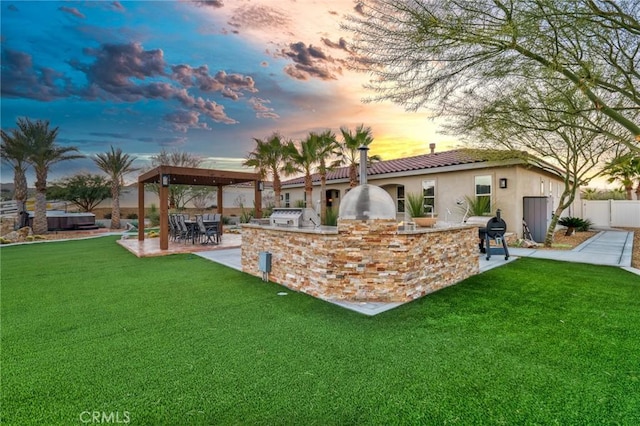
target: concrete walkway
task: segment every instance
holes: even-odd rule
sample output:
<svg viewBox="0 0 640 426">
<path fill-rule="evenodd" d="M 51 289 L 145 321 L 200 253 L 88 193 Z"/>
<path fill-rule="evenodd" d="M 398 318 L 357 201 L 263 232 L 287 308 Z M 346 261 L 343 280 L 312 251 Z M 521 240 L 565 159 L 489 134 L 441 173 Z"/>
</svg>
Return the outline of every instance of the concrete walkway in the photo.
<svg viewBox="0 0 640 426">
<path fill-rule="evenodd" d="M 633 239 L 633 232 L 605 230 L 600 232 L 593 237 L 571 250 L 551 250 L 516 248 L 510 249 L 510 253 L 518 257 L 528 257 L 548 259 L 563 261 L 586 263 L 600 265 L 606 265 L 627 268 L 631 266 Z"/>
<path fill-rule="evenodd" d="M 486 260 L 486 255 L 480 255 L 480 273 L 508 263 L 520 257 L 526 257 L 613 266 L 620 267 L 640 276 L 640 270 L 631 267 L 633 232 L 613 230 L 602 231 L 572 250 L 553 250 L 514 248 L 509 247 L 510 257 L 507 261 L 503 255 L 492 255 L 490 260 Z M 231 249 L 201 252 L 194 254 L 221 264 L 228 267 L 241 271 L 240 247 Z M 374 315 L 395 308 L 403 303 L 349 302 L 326 300 L 329 302 L 366 315 Z"/>
</svg>

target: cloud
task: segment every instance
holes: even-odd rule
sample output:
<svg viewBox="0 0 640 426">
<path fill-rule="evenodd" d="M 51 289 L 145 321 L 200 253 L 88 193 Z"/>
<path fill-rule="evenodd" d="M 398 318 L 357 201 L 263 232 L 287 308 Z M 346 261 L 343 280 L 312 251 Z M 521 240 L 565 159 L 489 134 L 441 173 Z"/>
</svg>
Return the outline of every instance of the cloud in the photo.
<svg viewBox="0 0 640 426">
<path fill-rule="evenodd" d="M 50 68 L 40 67 L 34 67 L 31 55 L 21 52 L 8 49 L 3 49 L 1 54 L 3 70 L 0 76 L 1 80 L 1 90 L 2 96 L 13 98 L 21 98 L 21 97 L 43 101 L 49 101 L 68 96 L 65 92 L 64 87 L 68 85 L 69 81 L 60 73 Z"/>
<path fill-rule="evenodd" d="M 87 85 L 83 87 L 73 86 L 70 80 L 62 74 L 51 69 L 34 67 L 31 55 L 3 48 L 2 53 L 3 67 L 1 85 L 2 96 L 17 98 L 21 97 L 45 101 L 76 96 L 86 100 L 102 100 L 131 103 L 143 100 L 176 100 L 182 107 L 182 111 L 164 116 L 174 130 L 184 132 L 190 128 L 208 129 L 207 123 L 198 122 L 202 116 L 223 124 L 235 124 L 239 122 L 226 114 L 224 106 L 212 100 L 188 92 L 194 88 L 203 93 L 217 93 L 224 98 L 237 101 L 246 93 L 258 93 L 254 79 L 250 76 L 227 72 L 223 70 L 211 75 L 206 65 L 194 68 L 186 64 L 171 66 L 167 64 L 162 49 L 145 50 L 140 43 L 106 44 L 96 48 L 84 49 L 84 53 L 96 59 L 90 63 L 82 63 L 77 60 L 68 61 L 72 67 L 86 75 Z M 268 118 L 277 115 L 267 108 L 259 112 Z M 255 112 L 256 107 L 251 104 Z"/>
<path fill-rule="evenodd" d="M 111 4 L 112 8 L 115 10 L 120 11 L 124 11 L 126 10 L 124 6 L 119 2 L 121 1 L 113 1 Z"/>
<path fill-rule="evenodd" d="M 192 0 L 192 2 L 196 5 L 201 7 L 222 8 L 224 5 L 223 0 Z"/>
<path fill-rule="evenodd" d="M 86 73 L 91 85 L 96 86 L 105 91 L 117 96 L 123 96 L 131 100 L 138 100 L 142 94 L 138 93 L 132 98 L 128 97 L 134 87 L 138 87 L 131 79 L 143 80 L 149 77 L 163 76 L 166 64 L 163 55 L 163 51 L 159 49 L 145 51 L 139 43 L 130 43 L 128 44 L 111 44 L 103 45 L 97 49 L 85 49 L 85 54 L 96 57 L 96 61 L 90 66 L 83 66 L 77 63 L 71 63 L 74 67 Z"/>
<path fill-rule="evenodd" d="M 184 110 L 180 110 L 173 113 L 165 115 L 164 119 L 172 125 L 173 130 L 181 132 L 186 133 L 188 129 L 192 128 L 196 128 L 210 130 L 210 129 L 207 123 L 199 122 L 199 117 L 200 113 L 193 111 Z"/>
<path fill-rule="evenodd" d="M 265 105 L 272 102 L 268 100 L 255 97 L 251 97 L 248 102 L 256 113 L 256 117 L 262 119 L 266 118 L 277 119 L 281 117 L 278 114 L 274 112 L 275 110 Z"/>
<path fill-rule="evenodd" d="M 90 84 L 83 94 L 89 98 L 100 98 L 130 102 L 146 99 L 175 99 L 186 108 L 192 108 L 217 122 L 234 125 L 237 121 L 227 116 L 222 105 L 210 100 L 192 96 L 185 90 L 196 84 L 203 91 L 221 91 L 228 87 L 226 97 L 230 97 L 236 88 L 245 88 L 250 91 L 255 91 L 253 79 L 249 77 L 243 78 L 238 75 L 228 75 L 221 71 L 212 79 L 206 66 L 195 69 L 187 65 L 172 66 L 173 73 L 170 77 L 165 71 L 167 67 L 162 50 L 158 49 L 146 51 L 137 43 L 118 45 L 104 45 L 97 49 L 86 49 L 86 53 L 96 57 L 96 61 L 90 66 L 74 64 L 76 68 L 85 72 Z M 168 81 L 156 81 L 146 84 L 141 83 L 148 79 L 158 80 L 165 77 Z M 184 87 L 177 88 L 175 81 Z"/>
<path fill-rule="evenodd" d="M 348 48 L 347 43 L 344 39 L 344 38 L 340 37 L 339 41 L 337 43 L 333 42 L 327 38 L 323 38 L 321 39 L 323 43 L 327 46 L 331 48 L 343 50 L 350 53 L 350 51 Z"/>
<path fill-rule="evenodd" d="M 195 68 L 185 64 L 182 64 L 172 67 L 172 78 L 186 88 L 196 87 L 203 92 L 220 92 L 223 97 L 234 100 L 238 100 L 242 95 L 242 91 L 253 92 L 259 91 L 255 87 L 255 82 L 252 77 L 239 74 L 228 74 L 224 71 L 219 71 L 214 75 L 210 75 L 208 67 L 206 65 Z"/>
<path fill-rule="evenodd" d="M 72 8 L 64 6 L 62 6 L 57 9 L 59 10 L 66 13 L 70 14 L 76 17 L 81 19 L 85 19 L 86 17 L 85 15 L 80 12 L 77 8 Z"/>
<path fill-rule="evenodd" d="M 333 65 L 334 59 L 328 56 L 320 49 L 311 45 L 307 46 L 304 42 L 291 43 L 288 49 L 283 49 L 276 55 L 291 59 L 296 65 L 288 65 L 283 69 L 287 74 L 296 79 L 303 80 L 307 80 L 312 77 L 316 77 L 325 80 L 337 80 L 336 73 L 341 73 L 341 68 Z"/>
<path fill-rule="evenodd" d="M 91 132 L 88 134 L 92 136 L 105 137 L 117 139 L 129 139 L 130 135 L 125 133 L 107 132 Z"/>
<path fill-rule="evenodd" d="M 247 28 L 253 30 L 273 30 L 277 28 L 287 27 L 291 21 L 290 17 L 272 7 L 261 5 L 242 5 L 236 9 L 230 18 L 228 24 L 233 27 L 238 28 Z"/>
</svg>

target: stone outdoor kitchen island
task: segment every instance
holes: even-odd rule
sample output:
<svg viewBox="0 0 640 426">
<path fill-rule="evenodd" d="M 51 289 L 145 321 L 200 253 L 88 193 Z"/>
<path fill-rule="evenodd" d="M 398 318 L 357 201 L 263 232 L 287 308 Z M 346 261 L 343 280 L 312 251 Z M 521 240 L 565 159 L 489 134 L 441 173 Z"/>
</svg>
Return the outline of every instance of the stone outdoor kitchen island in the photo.
<svg viewBox="0 0 640 426">
<path fill-rule="evenodd" d="M 443 228 L 422 228 L 407 231 L 399 230 L 393 201 L 385 191 L 378 187 L 364 184 L 351 190 L 341 203 L 337 227 L 296 228 L 245 224 L 242 229 L 242 270 L 258 277 L 264 276 L 259 267 L 259 252 L 270 252 L 272 257 L 270 280 L 290 288 L 324 300 L 358 302 L 407 302 L 456 283 L 479 272 L 478 240 L 478 228 L 466 226 Z"/>
</svg>

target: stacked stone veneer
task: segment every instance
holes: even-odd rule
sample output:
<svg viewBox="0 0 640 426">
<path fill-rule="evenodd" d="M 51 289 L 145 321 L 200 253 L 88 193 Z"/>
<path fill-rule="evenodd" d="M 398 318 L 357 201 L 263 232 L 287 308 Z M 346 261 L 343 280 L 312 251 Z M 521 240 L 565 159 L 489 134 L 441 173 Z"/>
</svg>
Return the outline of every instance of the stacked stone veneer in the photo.
<svg viewBox="0 0 640 426">
<path fill-rule="evenodd" d="M 294 290 L 303 292 L 318 298 L 334 300 L 384 302 L 406 302 L 451 285 L 479 272 L 477 228 L 463 227 L 440 229 L 425 229 L 398 232 L 396 220 L 340 220 L 337 228 L 314 230 L 279 228 L 245 224 L 242 229 L 242 268 L 244 272 L 261 277 L 258 260 L 260 251 L 269 251 L 272 255 L 272 270 L 269 276 L 270 280 Z"/>
</svg>

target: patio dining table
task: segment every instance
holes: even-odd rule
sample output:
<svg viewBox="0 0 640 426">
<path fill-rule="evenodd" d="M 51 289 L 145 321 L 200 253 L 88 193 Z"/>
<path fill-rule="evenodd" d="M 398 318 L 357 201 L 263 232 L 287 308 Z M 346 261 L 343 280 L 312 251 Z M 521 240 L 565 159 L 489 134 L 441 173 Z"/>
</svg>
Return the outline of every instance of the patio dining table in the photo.
<svg viewBox="0 0 640 426">
<path fill-rule="evenodd" d="M 185 223 L 189 229 L 190 234 L 192 237 L 192 244 L 196 244 L 196 236 L 200 234 L 200 231 L 196 220 L 189 219 L 185 219 Z M 217 225 L 220 231 L 221 222 L 219 221 L 203 220 L 206 229 L 207 228 Z M 221 233 L 222 232 L 218 231 L 220 237 Z M 219 241 L 215 244 L 219 244 Z M 205 244 L 207 243 L 202 243 Z"/>
</svg>

